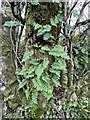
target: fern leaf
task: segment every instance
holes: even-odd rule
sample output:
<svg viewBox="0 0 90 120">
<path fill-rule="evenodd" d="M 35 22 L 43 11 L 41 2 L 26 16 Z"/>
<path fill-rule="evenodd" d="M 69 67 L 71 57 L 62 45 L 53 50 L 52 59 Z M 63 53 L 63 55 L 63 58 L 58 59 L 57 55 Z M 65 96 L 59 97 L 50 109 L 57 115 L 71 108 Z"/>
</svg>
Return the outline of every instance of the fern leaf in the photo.
<svg viewBox="0 0 90 120">
<path fill-rule="evenodd" d="M 35 89 L 32 94 L 32 103 L 37 104 L 38 93 Z"/>
<path fill-rule="evenodd" d="M 44 70 L 48 65 L 49 61 L 48 62 L 48 58 L 44 58 L 43 63 L 40 64 L 36 70 L 35 73 L 36 74 L 39 79 L 42 74 Z"/>
</svg>

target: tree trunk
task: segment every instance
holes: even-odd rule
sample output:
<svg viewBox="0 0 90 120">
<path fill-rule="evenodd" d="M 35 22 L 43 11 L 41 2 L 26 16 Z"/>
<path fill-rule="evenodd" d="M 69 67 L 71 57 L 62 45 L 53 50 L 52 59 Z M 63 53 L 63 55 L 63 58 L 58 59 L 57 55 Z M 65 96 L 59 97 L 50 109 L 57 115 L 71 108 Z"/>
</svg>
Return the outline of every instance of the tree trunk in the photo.
<svg viewBox="0 0 90 120">
<path fill-rule="evenodd" d="M 2 97 L 2 103 L 5 103 L 3 104 L 2 104 L 2 108 L 4 112 L 3 113 L 3 117 L 5 117 L 9 118 L 11 116 L 8 116 L 9 111 L 10 112 L 9 110 L 11 109 L 11 111 L 16 110 L 14 109 L 18 106 L 19 102 L 18 98 L 16 94 L 17 88 L 18 88 L 18 84 L 15 73 L 15 69 L 14 56 L 12 48 L 12 43 L 10 37 L 10 33 L 9 35 L 10 29 L 8 28 L 4 28 L 4 30 L 1 24 L 0 33 L 0 102 Z M 3 17 L 5 16 L 2 16 L 2 22 L 4 22 L 4 20 L 8 19 Z M 1 109 L 1 105 L 0 107 L 0 111 L 2 111 Z M 12 117 L 13 119 L 13 116 Z"/>
</svg>

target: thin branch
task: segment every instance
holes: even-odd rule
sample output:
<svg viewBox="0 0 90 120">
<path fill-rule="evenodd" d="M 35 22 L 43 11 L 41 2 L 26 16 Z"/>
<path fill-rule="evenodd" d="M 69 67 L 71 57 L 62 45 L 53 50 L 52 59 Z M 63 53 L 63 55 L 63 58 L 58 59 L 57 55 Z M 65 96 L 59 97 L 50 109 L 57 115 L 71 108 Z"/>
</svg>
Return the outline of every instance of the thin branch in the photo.
<svg viewBox="0 0 90 120">
<path fill-rule="evenodd" d="M 67 18 L 66 16 L 65 23 L 71 14 L 73 10 L 77 4 L 79 0 L 77 0 L 68 13 Z"/>
<path fill-rule="evenodd" d="M 11 9 L 13 16 L 17 19 L 24 25 L 25 25 L 25 20 L 20 16 L 16 14 L 15 13 L 14 9 L 15 5 L 14 2 L 9 3 L 11 4 Z"/>
<path fill-rule="evenodd" d="M 10 29 L 10 36 L 13 48 L 13 52 L 14 52 L 16 58 L 20 64 L 22 67 L 23 65 L 21 63 L 21 62 L 19 58 L 16 53 L 15 47 L 12 36 L 12 26 Z M 16 68 L 18 68 L 18 65 L 16 63 Z M 16 62 L 16 61 L 15 60 L 15 62 Z"/>
<path fill-rule="evenodd" d="M 80 11 L 80 17 L 82 15 L 83 11 L 84 10 L 86 6 L 90 1 L 86 2 L 88 0 L 84 0 L 86 1 L 84 2 L 82 7 Z M 80 19 L 81 18 L 78 18 L 74 26 L 74 28 L 72 32 L 71 30 L 70 35 L 72 35 L 72 34 L 75 29 L 77 26 Z"/>
<path fill-rule="evenodd" d="M 90 23 L 90 19 L 80 22 L 77 23 L 77 27 L 82 26 L 80 25 L 85 25 L 89 23 Z"/>
</svg>

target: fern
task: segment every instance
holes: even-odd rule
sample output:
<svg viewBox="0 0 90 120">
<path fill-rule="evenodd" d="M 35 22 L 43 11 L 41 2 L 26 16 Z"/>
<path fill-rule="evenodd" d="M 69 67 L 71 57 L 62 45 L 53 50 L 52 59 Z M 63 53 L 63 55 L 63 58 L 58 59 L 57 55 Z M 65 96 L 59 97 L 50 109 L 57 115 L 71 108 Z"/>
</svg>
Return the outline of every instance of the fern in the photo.
<svg viewBox="0 0 90 120">
<path fill-rule="evenodd" d="M 48 83 L 50 80 L 48 73 L 46 73 L 46 72 L 42 74 L 42 80 Z"/>
<path fill-rule="evenodd" d="M 26 98 L 28 101 L 30 93 L 30 88 L 28 86 L 27 89 L 25 91 Z"/>
<path fill-rule="evenodd" d="M 40 77 L 44 71 L 46 67 L 47 67 L 49 63 L 48 58 L 44 58 L 43 63 L 40 64 L 36 70 L 35 73 L 36 74 L 39 79 Z"/>
<path fill-rule="evenodd" d="M 23 88 L 26 84 L 27 83 L 26 79 L 24 79 L 20 82 L 19 83 L 19 89 Z"/>
<path fill-rule="evenodd" d="M 31 74 L 36 70 L 36 66 L 31 65 L 28 70 L 28 74 L 30 75 Z"/>
<path fill-rule="evenodd" d="M 37 104 L 38 93 L 35 89 L 32 93 L 32 103 Z"/>
<path fill-rule="evenodd" d="M 51 65 L 52 67 L 52 69 L 61 70 L 66 70 L 66 66 L 65 61 L 61 58 L 60 58 L 56 59 L 56 61 Z"/>
<path fill-rule="evenodd" d="M 58 76 L 54 74 L 52 78 L 52 80 L 54 84 L 55 88 L 56 87 L 60 86 L 60 77 L 58 77 Z"/>
<path fill-rule="evenodd" d="M 40 80 L 41 79 L 38 79 L 37 77 L 32 80 L 35 88 L 36 88 L 37 91 L 42 91 L 42 84 Z"/>
<path fill-rule="evenodd" d="M 63 47 L 58 45 L 54 46 L 54 47 L 49 53 L 49 55 L 52 55 L 56 57 L 60 57 L 68 60 L 69 59 L 69 55 L 68 57 L 67 53 L 65 53 Z"/>
</svg>

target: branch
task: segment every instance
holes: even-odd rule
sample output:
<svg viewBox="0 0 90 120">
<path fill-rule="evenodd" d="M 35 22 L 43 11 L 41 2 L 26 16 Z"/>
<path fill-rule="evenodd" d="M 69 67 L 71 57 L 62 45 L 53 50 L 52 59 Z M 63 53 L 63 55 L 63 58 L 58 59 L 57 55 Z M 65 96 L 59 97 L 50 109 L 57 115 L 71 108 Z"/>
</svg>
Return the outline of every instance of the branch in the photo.
<svg viewBox="0 0 90 120">
<path fill-rule="evenodd" d="M 10 38 L 12 43 L 13 51 L 15 55 L 16 59 L 15 61 L 16 65 L 16 68 L 18 68 L 18 66 L 16 60 L 18 60 L 18 61 L 22 67 L 24 65 L 22 64 L 21 63 L 21 62 L 18 56 L 17 55 L 15 48 L 14 42 L 12 36 L 12 26 L 10 29 Z"/>
<path fill-rule="evenodd" d="M 72 11 L 75 7 L 77 3 L 79 0 L 77 0 L 68 13 L 67 18 L 66 16 L 65 23 L 69 17 L 70 16 Z"/>
<path fill-rule="evenodd" d="M 80 17 L 82 15 L 83 11 L 86 6 L 90 1 L 86 2 L 88 0 L 84 0 L 86 1 L 84 2 L 82 7 L 80 11 Z M 72 35 L 72 34 L 75 29 L 77 26 L 80 19 L 81 18 L 78 18 L 74 26 L 74 28 L 72 32 L 71 30 L 70 35 Z"/>
<path fill-rule="evenodd" d="M 90 19 L 80 22 L 77 23 L 77 27 L 82 26 L 80 25 L 85 25 L 89 23 L 90 23 Z"/>
<path fill-rule="evenodd" d="M 14 6 L 15 8 L 14 2 L 9 3 L 11 4 L 11 9 L 13 16 L 17 19 L 24 25 L 25 25 L 25 20 L 22 20 L 24 19 L 20 16 L 16 14 L 15 15 Z"/>
</svg>

